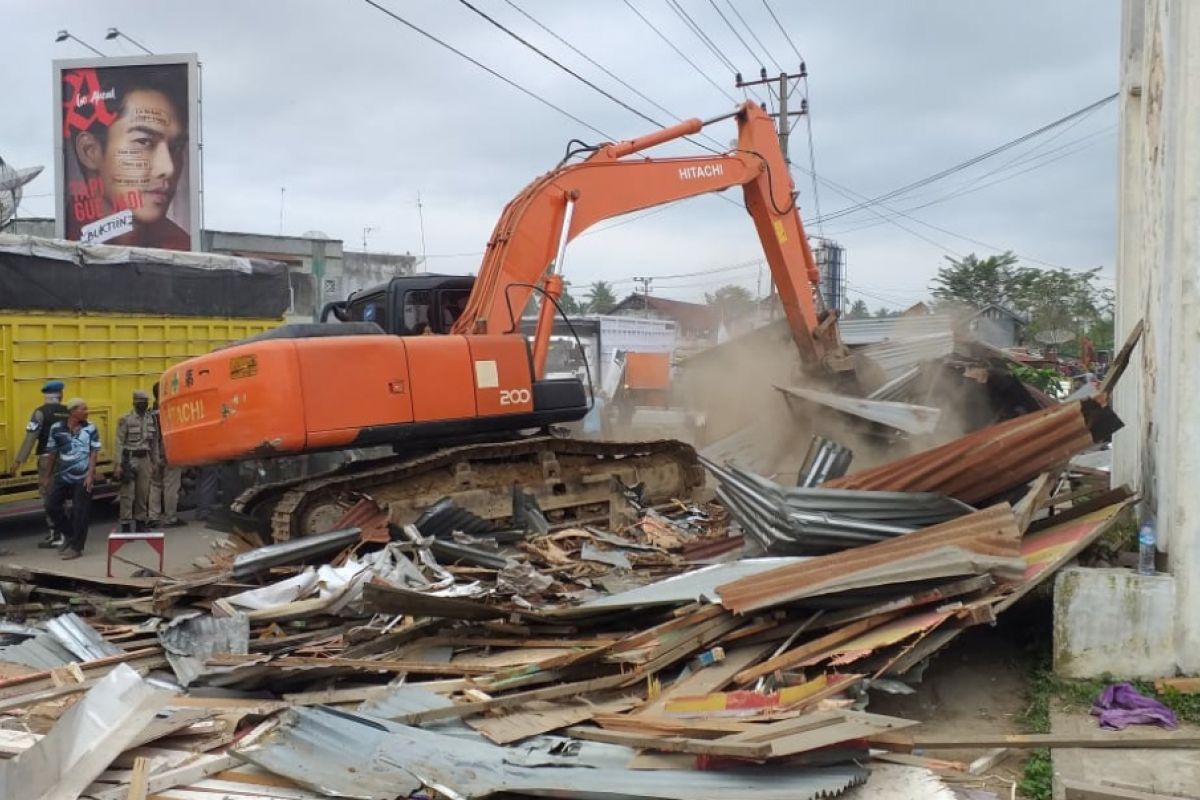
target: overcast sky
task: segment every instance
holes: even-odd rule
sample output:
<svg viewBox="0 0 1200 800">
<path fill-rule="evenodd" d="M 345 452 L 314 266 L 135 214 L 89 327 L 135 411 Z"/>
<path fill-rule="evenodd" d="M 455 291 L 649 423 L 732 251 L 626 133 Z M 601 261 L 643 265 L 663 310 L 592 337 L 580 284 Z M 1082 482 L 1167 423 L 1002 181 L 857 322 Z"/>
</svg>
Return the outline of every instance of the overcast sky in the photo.
<svg viewBox="0 0 1200 800">
<path fill-rule="evenodd" d="M 28 187 L 22 215 L 53 215 L 51 60 L 89 55 L 76 42 L 53 42 L 60 27 L 111 55 L 133 55 L 133 45 L 103 40 L 106 27 L 115 26 L 158 53 L 197 52 L 203 65 L 206 228 L 278 233 L 281 187 L 286 187 L 282 232 L 322 231 L 359 250 L 367 226 L 370 250 L 422 253 L 417 194 L 422 200 L 429 270 L 472 273 L 502 206 L 526 183 L 558 162 L 570 138 L 596 142 L 603 138 L 420 36 L 360 0 L 154 1 L 1 0 L 3 112 L 0 116 L 0 155 L 17 167 L 45 164 L 48 171 Z M 1115 91 L 1118 75 L 1119 4 L 1114 0 L 970 2 L 963 0 L 843 0 L 825 3 L 769 0 L 808 65 L 816 169 L 820 210 L 826 214 L 918 180 L 1029 132 Z M 922 297 L 943 256 L 1013 249 L 1033 266 L 1104 267 L 1110 275 L 1115 251 L 1116 109 L 1111 103 L 1080 120 L 923 189 L 810 229 L 846 246 L 851 297 L 898 308 Z M 675 115 L 711 117 L 730 109 L 729 101 L 704 75 L 738 98 L 730 72 L 664 0 L 629 0 L 701 70 L 692 68 L 620 0 L 470 0 L 473 4 L 651 118 L 672 121 L 520 15 L 517 6 Z M 619 295 L 633 290 L 632 276 L 657 275 L 655 294 L 693 300 L 727 282 L 758 288 L 760 247 L 741 206 L 708 196 L 583 236 L 569 249 L 565 275 L 577 288 L 597 279 L 613 281 Z M 619 139 L 646 133 L 652 126 L 553 66 L 454 0 L 379 0 L 382 4 L 596 128 Z M 677 0 L 722 53 L 749 77 L 760 67 L 707 0 Z M 791 70 L 799 60 L 760 0 L 731 1 L 772 57 Z M 817 217 L 802 121 L 790 145 L 803 218 Z M 723 0 L 714 0 L 756 54 L 763 52 Z M 721 143 L 734 137 L 732 121 L 707 131 Z M 686 144 L 657 151 L 676 155 L 702 152 Z"/>
</svg>

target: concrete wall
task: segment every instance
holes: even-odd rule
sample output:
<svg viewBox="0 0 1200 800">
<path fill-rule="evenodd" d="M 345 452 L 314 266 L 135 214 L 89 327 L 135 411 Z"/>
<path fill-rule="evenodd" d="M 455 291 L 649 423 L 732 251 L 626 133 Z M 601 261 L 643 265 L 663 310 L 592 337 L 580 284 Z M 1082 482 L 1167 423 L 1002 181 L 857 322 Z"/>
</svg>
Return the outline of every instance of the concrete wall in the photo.
<svg viewBox="0 0 1200 800">
<path fill-rule="evenodd" d="M 344 251 L 342 255 L 342 281 L 339 290 L 343 296 L 383 283 L 394 277 L 412 275 L 415 271 L 416 257 L 409 254 L 402 254 Z"/>
<path fill-rule="evenodd" d="M 1146 508 L 1157 517 L 1160 548 L 1166 552 L 1169 571 L 1175 580 L 1174 636 L 1178 666 L 1186 673 L 1200 672 L 1200 553 L 1200 415 L 1200 143 L 1200 4 L 1165 0 L 1124 0 L 1120 97 L 1121 127 L 1117 329 L 1119 342 L 1140 318 L 1146 321 L 1146 336 L 1115 397 L 1115 407 L 1128 426 L 1115 438 L 1114 483 L 1132 483 L 1146 498 Z"/>
</svg>

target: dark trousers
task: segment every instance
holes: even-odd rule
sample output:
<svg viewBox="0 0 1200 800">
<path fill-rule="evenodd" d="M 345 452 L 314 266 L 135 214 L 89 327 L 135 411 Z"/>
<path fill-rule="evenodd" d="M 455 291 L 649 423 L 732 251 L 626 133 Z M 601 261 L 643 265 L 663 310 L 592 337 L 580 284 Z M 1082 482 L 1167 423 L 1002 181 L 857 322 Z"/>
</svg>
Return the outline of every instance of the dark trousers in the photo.
<svg viewBox="0 0 1200 800">
<path fill-rule="evenodd" d="M 72 483 L 56 478 L 45 502 L 46 512 L 53 522 L 56 529 L 64 534 L 66 547 L 82 552 L 87 537 L 90 518 L 91 493 L 86 489 L 83 481 Z M 69 499 L 72 503 L 71 515 L 66 514 L 65 505 Z"/>
</svg>

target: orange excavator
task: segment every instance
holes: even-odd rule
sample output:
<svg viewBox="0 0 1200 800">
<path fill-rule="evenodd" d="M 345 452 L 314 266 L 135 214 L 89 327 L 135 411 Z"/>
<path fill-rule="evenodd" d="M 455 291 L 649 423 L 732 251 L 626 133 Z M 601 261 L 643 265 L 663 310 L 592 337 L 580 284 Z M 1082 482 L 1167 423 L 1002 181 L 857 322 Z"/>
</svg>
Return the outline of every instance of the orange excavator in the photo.
<svg viewBox="0 0 1200 800">
<path fill-rule="evenodd" d="M 637 139 L 577 148 L 555 169 L 536 179 L 508 204 L 494 230 L 477 277 L 422 275 L 400 278 L 325 307 L 321 322 L 334 315 L 341 324 L 288 325 L 172 367 L 162 378 L 163 439 L 169 462 L 182 466 L 391 444 L 396 456 L 353 462 L 327 474 L 254 487 L 235 501 L 234 510 L 259 519 L 277 540 L 329 529 L 363 493 L 389 506 L 392 522 L 408 522 L 436 500 L 449 495 L 470 511 L 499 523 L 510 522 L 513 484 L 530 489 L 548 517 L 579 523 L 608 515 L 615 477 L 627 486 L 639 485 L 648 503 L 686 496 L 703 478 L 690 447 L 678 442 L 601 442 L 566 439 L 549 434 L 549 425 L 582 419 L 590 409 L 590 394 L 579 379 L 545 379 L 546 356 L 563 283 L 564 256 L 569 241 L 600 220 L 740 185 L 805 369 L 844 374 L 852 368 L 836 332 L 836 315 L 821 310 L 818 273 L 796 206 L 793 182 L 770 115 L 748 102 L 731 114 L 703 122 L 695 118 Z M 734 117 L 739 139 L 731 152 L 702 157 L 650 158 L 639 153 Z M 521 332 L 520 315 L 535 292 L 542 299 L 532 343 Z"/>
</svg>

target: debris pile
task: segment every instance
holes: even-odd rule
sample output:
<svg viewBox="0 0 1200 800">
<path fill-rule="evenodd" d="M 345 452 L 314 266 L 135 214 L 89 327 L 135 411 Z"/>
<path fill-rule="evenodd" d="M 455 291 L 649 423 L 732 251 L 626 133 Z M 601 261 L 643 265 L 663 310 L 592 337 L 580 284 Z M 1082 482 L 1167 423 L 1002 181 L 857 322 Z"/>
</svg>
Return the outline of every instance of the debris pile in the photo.
<svg viewBox="0 0 1200 800">
<path fill-rule="evenodd" d="M 173 577 L 90 578 L 0 564 L 0 755 L 0 797 L 315 798 L 482 797 L 501 792 L 582 799 L 602 794 L 685 800 L 747 795 L 766 800 L 853 796 L 857 786 L 882 781 L 927 797 L 946 789 L 928 769 L 883 760 L 938 742 L 921 738 L 918 722 L 865 711 L 869 688 L 917 680 L 929 658 L 969 627 L 989 623 L 1108 530 L 1135 499 L 1068 465 L 1120 425 L 1101 394 L 978 430 L 949 444 L 811 487 L 789 487 L 733 466 L 706 461 L 717 488 L 714 502 L 651 508 L 639 504 L 636 487 L 613 488 L 627 525 L 560 527 L 514 490 L 514 530 L 500 530 L 452 503 L 436 503 L 412 525 L 392 525 L 387 508 L 364 496 L 326 533 L 265 546 L 234 536 L 195 573 Z M 839 449 L 822 446 L 825 462 L 849 460 Z"/>
</svg>

